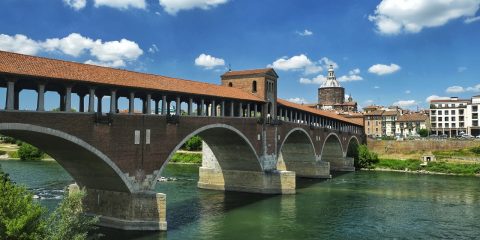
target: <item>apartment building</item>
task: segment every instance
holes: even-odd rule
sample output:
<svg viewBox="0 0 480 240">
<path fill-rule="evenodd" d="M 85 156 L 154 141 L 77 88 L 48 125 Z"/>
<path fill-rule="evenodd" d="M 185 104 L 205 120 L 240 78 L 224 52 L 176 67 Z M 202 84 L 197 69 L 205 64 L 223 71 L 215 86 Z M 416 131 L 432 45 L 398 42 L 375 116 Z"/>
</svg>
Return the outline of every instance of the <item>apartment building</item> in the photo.
<svg viewBox="0 0 480 240">
<path fill-rule="evenodd" d="M 408 113 L 410 114 L 406 114 L 400 115 L 395 123 L 395 135 L 399 137 L 407 137 L 417 135 L 418 131 L 421 129 L 428 129 L 429 126 L 428 115 L 423 113 Z"/>
<path fill-rule="evenodd" d="M 450 137 L 454 137 L 458 135 L 465 134 L 470 134 L 472 129 L 473 123 L 471 119 L 475 115 L 469 113 L 476 109 L 471 104 L 471 100 L 467 99 L 460 99 L 457 97 L 452 97 L 448 99 L 431 100 L 430 105 L 430 114 L 431 130 L 432 134 L 443 135 L 447 135 Z M 478 119 L 478 103 L 477 106 L 477 118 Z M 477 127 L 478 125 L 478 120 L 477 121 Z"/>
<path fill-rule="evenodd" d="M 480 95 L 478 95 L 472 97 L 471 102 L 467 107 L 467 116 L 468 114 L 467 120 L 468 118 L 467 127 L 467 134 L 470 134 L 474 136 L 479 136 L 480 134 L 479 116 L 480 106 Z"/>
</svg>

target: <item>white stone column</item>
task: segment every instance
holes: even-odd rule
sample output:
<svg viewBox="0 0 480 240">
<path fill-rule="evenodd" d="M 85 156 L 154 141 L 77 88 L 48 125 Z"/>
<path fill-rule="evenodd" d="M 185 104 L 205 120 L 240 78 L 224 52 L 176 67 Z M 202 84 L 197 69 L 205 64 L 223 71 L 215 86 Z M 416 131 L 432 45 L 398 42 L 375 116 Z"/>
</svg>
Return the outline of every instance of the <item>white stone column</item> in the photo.
<svg viewBox="0 0 480 240">
<path fill-rule="evenodd" d="M 44 103 L 45 95 L 45 83 L 39 83 L 38 87 L 37 96 L 37 111 L 45 111 Z"/>
<path fill-rule="evenodd" d="M 162 98 L 162 108 L 161 113 L 162 115 L 166 115 L 167 114 L 166 111 L 167 111 L 166 108 L 167 107 L 166 103 L 167 99 L 166 95 L 163 95 Z"/>
<path fill-rule="evenodd" d="M 65 93 L 65 110 L 66 112 L 70 112 L 71 110 L 71 100 L 72 86 L 66 86 Z"/>
<path fill-rule="evenodd" d="M 146 97 L 146 110 L 145 114 L 151 114 L 152 110 L 151 112 L 151 94 L 147 94 Z"/>
<path fill-rule="evenodd" d="M 92 113 L 93 111 L 94 113 L 94 104 L 95 94 L 95 90 L 94 88 L 90 88 L 89 91 L 89 103 L 88 112 Z"/>
<path fill-rule="evenodd" d="M 212 100 L 211 103 L 211 116 L 214 117 L 216 116 L 216 105 L 215 100 Z"/>
<path fill-rule="evenodd" d="M 176 115 L 179 116 L 181 115 L 181 100 L 179 96 L 177 96 L 176 99 Z"/>
<path fill-rule="evenodd" d="M 116 90 L 111 90 L 110 103 L 110 113 L 112 114 L 116 113 L 117 106 L 115 105 L 117 105 Z"/>
<path fill-rule="evenodd" d="M 188 116 L 191 116 L 192 114 L 193 99 L 191 98 L 189 98 L 188 107 Z"/>
<path fill-rule="evenodd" d="M 225 100 L 222 100 L 221 105 L 221 116 L 224 117 L 225 117 Z"/>
<path fill-rule="evenodd" d="M 135 94 L 134 92 L 130 92 L 129 99 L 129 114 L 134 114 L 134 102 Z"/>
</svg>

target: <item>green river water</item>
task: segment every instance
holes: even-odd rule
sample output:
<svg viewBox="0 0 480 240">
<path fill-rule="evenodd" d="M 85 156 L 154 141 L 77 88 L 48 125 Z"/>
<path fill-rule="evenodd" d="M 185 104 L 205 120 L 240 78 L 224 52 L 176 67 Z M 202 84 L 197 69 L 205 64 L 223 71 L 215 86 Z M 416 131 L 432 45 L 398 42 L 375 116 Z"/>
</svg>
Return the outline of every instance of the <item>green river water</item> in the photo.
<svg viewBox="0 0 480 240">
<path fill-rule="evenodd" d="M 157 192 L 167 193 L 167 218 L 169 231 L 163 233 L 151 232 L 125 232 L 102 228 L 97 231 L 104 235 L 103 239 L 301 239 L 480 239 L 480 178 L 470 177 L 423 175 L 404 173 L 372 172 L 358 172 L 339 175 L 330 180 L 315 180 L 301 179 L 297 180 L 297 195 L 264 195 L 203 190 L 197 188 L 198 166 L 170 164 L 165 170 L 163 176 L 177 178 L 177 181 L 157 183 Z M 55 162 L 37 162 L 1 161 L 2 168 L 18 183 L 24 184 L 40 197 L 40 203 L 52 210 L 61 199 L 64 187 L 73 182 L 72 178 Z"/>
</svg>

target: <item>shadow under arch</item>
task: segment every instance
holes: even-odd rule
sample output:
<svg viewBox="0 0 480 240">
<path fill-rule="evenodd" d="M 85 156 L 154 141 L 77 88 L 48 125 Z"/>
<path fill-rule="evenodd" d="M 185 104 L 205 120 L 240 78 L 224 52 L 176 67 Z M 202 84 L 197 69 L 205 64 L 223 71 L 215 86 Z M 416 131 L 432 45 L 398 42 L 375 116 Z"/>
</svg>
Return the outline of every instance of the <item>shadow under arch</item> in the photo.
<svg viewBox="0 0 480 240">
<path fill-rule="evenodd" d="M 158 179 L 165 168 L 173 156 L 180 148 L 183 144 L 195 135 L 199 135 L 210 149 L 216 159 L 222 171 L 227 170 L 239 171 L 262 172 L 263 169 L 258 156 L 253 146 L 245 135 L 237 129 L 229 125 L 223 124 L 210 124 L 195 130 L 178 143 L 174 149 L 172 150 L 167 159 L 156 173 L 155 179 Z M 153 181 L 151 188 L 155 188 L 156 181 Z"/>
<path fill-rule="evenodd" d="M 322 147 L 321 160 L 322 161 L 329 162 L 331 167 L 331 170 L 335 170 L 340 169 L 343 167 L 344 159 L 344 153 L 340 138 L 334 133 L 330 133 L 325 139 Z"/>
<path fill-rule="evenodd" d="M 80 187 L 85 187 L 89 189 L 106 190 L 110 191 L 131 193 L 136 191 L 133 186 L 122 171 L 104 154 L 94 147 L 82 140 L 72 135 L 53 129 L 30 124 L 10 123 L 0 123 L 0 133 L 29 143 L 37 147 L 51 156 L 70 174 Z"/>
<path fill-rule="evenodd" d="M 360 142 L 356 136 L 351 136 L 348 142 L 347 149 L 345 155 L 347 157 L 358 158 L 358 147 L 360 144 Z"/>
<path fill-rule="evenodd" d="M 299 163 L 303 163 L 307 162 L 312 163 L 316 162 L 316 157 L 315 148 L 313 142 L 308 133 L 304 129 L 300 128 L 295 128 L 286 134 L 284 141 L 281 144 L 278 155 L 277 164 L 277 169 L 282 170 L 295 171 L 300 177 L 302 174 L 302 169 L 299 169 Z"/>
</svg>

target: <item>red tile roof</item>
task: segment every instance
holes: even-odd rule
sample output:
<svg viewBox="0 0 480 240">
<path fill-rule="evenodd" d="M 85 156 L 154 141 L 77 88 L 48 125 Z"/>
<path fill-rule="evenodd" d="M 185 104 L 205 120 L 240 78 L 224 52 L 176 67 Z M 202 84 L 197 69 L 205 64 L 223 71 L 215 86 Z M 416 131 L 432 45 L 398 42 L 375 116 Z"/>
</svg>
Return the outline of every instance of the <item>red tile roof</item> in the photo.
<svg viewBox="0 0 480 240">
<path fill-rule="evenodd" d="M 291 102 L 278 98 L 277 103 L 284 106 L 301 110 L 305 112 L 307 112 L 327 117 L 345 122 L 361 126 L 363 126 L 363 119 L 361 122 L 357 120 L 355 120 L 351 118 L 346 118 L 334 112 L 316 109 L 304 105 L 298 104 Z"/>
<path fill-rule="evenodd" d="M 233 71 L 229 71 L 223 74 L 222 77 L 238 76 L 243 75 L 251 75 L 264 74 L 273 73 L 276 77 L 277 75 L 273 68 L 265 68 L 263 69 L 259 69 L 245 70 Z"/>
<path fill-rule="evenodd" d="M 415 122 L 419 122 L 426 121 L 428 118 L 429 117 L 425 114 L 417 113 L 414 113 L 410 114 L 405 114 L 398 117 L 397 121 L 402 122 L 411 122 L 409 121 Z"/>
<path fill-rule="evenodd" d="M 91 65 L 59 60 L 0 51 L 0 73 L 27 76 L 38 78 L 44 78 L 57 79 L 65 81 L 110 85 L 121 87 L 141 88 L 151 90 L 192 94 L 254 101 L 259 102 L 263 102 L 263 100 L 250 93 L 237 89 L 218 85 L 175 78 L 157 75 L 143 73 Z"/>
</svg>

